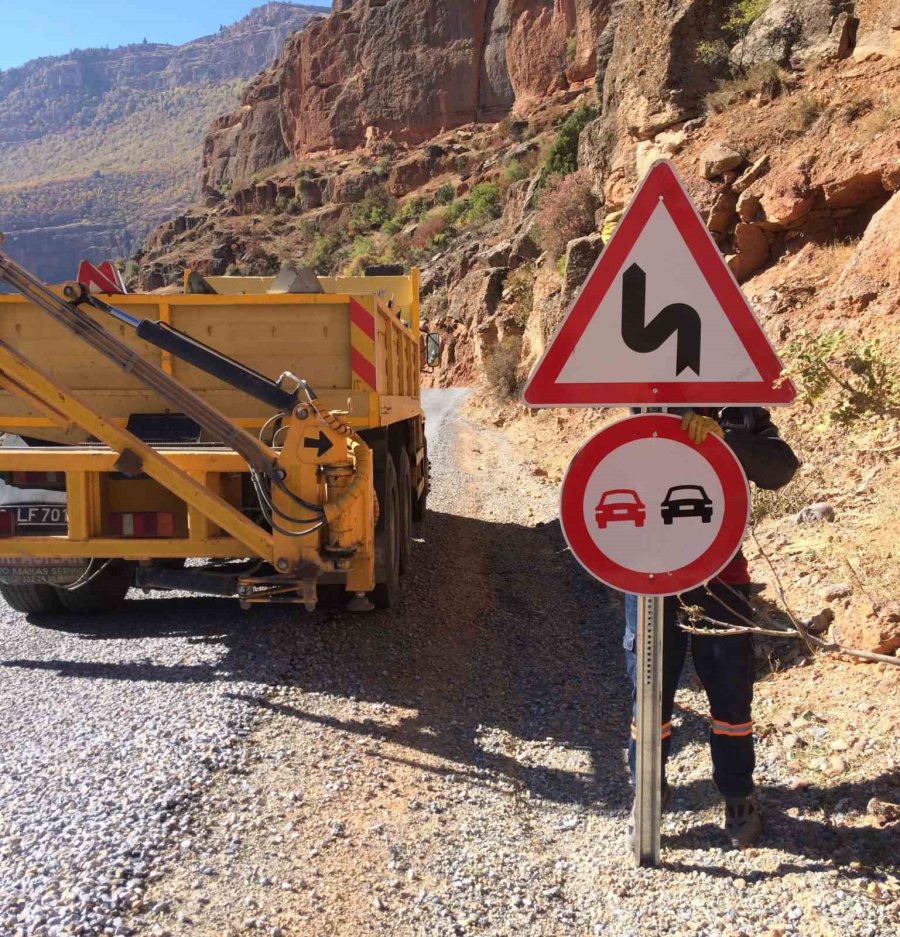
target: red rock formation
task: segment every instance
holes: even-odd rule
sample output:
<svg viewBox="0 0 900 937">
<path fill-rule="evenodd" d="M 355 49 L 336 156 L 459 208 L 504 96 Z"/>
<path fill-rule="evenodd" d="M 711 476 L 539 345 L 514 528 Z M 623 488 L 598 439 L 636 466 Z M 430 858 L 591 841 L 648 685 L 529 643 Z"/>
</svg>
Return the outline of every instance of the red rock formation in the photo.
<svg viewBox="0 0 900 937">
<path fill-rule="evenodd" d="M 289 153 L 296 156 L 316 150 L 353 149 L 372 139 L 390 139 L 397 143 L 419 143 L 450 127 L 482 120 L 497 120 L 511 111 L 525 113 L 551 93 L 590 78 L 595 70 L 597 40 L 609 17 L 610 0 L 374 0 L 340 1 L 330 16 L 316 20 L 287 40 L 276 68 L 257 79 L 238 112 L 220 120 L 213 129 L 204 160 L 206 183 L 215 185 L 226 179 L 242 181 L 268 158 L 274 163 Z"/>
</svg>

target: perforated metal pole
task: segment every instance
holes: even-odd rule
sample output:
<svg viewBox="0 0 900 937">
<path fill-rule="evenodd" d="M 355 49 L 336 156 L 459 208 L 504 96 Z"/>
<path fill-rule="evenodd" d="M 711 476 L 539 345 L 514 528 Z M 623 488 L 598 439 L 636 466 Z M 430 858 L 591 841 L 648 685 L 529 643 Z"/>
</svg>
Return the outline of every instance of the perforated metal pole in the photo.
<svg viewBox="0 0 900 937">
<path fill-rule="evenodd" d="M 660 859 L 661 763 L 662 644 L 663 640 L 663 598 L 639 595 L 638 602 L 637 659 L 636 770 L 635 795 L 635 861 L 638 866 L 656 866 Z"/>
</svg>

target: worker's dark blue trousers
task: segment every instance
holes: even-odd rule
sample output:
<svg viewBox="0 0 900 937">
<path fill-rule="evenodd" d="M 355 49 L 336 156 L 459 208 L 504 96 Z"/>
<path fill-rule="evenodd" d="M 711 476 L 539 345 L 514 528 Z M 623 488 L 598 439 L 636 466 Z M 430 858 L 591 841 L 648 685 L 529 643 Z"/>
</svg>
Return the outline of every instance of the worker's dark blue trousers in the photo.
<svg viewBox="0 0 900 937">
<path fill-rule="evenodd" d="M 753 789 L 752 775 L 755 763 L 751 713 L 753 690 L 754 660 L 751 635 L 702 636 L 685 632 L 676 625 L 681 605 L 676 597 L 664 599 L 664 628 L 662 710 L 663 736 L 662 747 L 663 781 L 665 785 L 665 768 L 671 745 L 671 723 L 676 689 L 690 644 L 694 666 L 708 697 L 712 722 L 709 736 L 713 770 L 713 780 L 721 794 L 727 798 L 747 796 Z M 700 589 L 682 595 L 683 604 L 701 606 L 708 618 L 731 623 L 741 623 L 739 614 L 751 619 L 752 611 L 747 601 L 748 587 L 716 584 L 711 587 L 715 597 Z M 627 668 L 633 687 L 636 681 L 637 596 L 625 595 L 626 630 L 624 643 Z M 632 781 L 635 775 L 635 733 L 633 720 L 628 752 Z"/>
</svg>

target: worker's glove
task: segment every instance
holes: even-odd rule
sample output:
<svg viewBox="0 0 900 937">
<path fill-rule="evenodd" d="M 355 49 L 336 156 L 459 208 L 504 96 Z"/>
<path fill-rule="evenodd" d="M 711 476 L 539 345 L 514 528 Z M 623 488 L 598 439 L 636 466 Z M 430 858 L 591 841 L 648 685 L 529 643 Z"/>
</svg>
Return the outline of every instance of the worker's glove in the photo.
<svg viewBox="0 0 900 937">
<path fill-rule="evenodd" d="M 700 445 L 707 439 L 708 435 L 712 433 L 720 438 L 724 438 L 724 433 L 721 427 L 713 418 L 697 414 L 692 411 L 688 411 L 683 414 L 681 425 L 693 443 Z"/>
</svg>

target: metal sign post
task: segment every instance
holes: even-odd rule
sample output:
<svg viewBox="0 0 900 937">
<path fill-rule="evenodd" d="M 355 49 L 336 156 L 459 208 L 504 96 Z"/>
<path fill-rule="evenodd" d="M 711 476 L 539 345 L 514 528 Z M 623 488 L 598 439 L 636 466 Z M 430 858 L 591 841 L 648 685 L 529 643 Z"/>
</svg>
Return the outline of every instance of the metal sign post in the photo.
<svg viewBox="0 0 900 937">
<path fill-rule="evenodd" d="M 661 846 L 661 786 L 662 766 L 661 737 L 663 622 L 663 597 L 640 595 L 638 599 L 637 619 L 636 726 L 635 812 L 634 858 L 637 866 L 657 866 L 660 860 Z M 640 413 L 661 412 L 655 408 L 641 407 Z"/>
<path fill-rule="evenodd" d="M 656 866 L 660 859 L 660 833 L 662 758 L 661 745 L 663 615 L 663 597 L 642 595 L 638 597 L 637 646 L 637 680 L 635 814 L 634 856 L 637 866 Z"/>
</svg>

